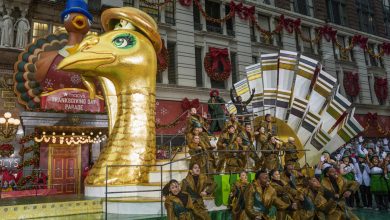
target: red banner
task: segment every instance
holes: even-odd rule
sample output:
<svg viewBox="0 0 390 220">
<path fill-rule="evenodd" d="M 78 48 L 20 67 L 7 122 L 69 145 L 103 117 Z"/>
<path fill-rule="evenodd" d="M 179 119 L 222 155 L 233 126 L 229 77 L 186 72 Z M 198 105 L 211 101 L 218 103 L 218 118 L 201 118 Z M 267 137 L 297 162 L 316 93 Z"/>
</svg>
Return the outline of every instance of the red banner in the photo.
<svg viewBox="0 0 390 220">
<path fill-rule="evenodd" d="M 58 55 L 54 60 L 48 71 L 48 73 L 45 78 L 40 84 L 43 89 L 41 96 L 41 109 L 48 111 L 71 112 L 94 112 L 92 113 L 104 112 L 104 100 L 102 96 L 102 91 L 97 79 L 95 83 L 97 96 L 92 100 L 89 99 L 89 94 L 82 81 L 82 79 L 79 73 L 63 71 L 56 68 L 63 59 L 62 55 Z"/>
<path fill-rule="evenodd" d="M 41 109 L 48 109 L 57 111 L 74 112 L 104 112 L 104 101 L 103 97 L 97 95 L 95 99 L 89 99 L 89 94 L 87 90 L 76 88 L 65 88 L 61 89 L 48 93 L 42 94 L 41 99 Z"/>
</svg>

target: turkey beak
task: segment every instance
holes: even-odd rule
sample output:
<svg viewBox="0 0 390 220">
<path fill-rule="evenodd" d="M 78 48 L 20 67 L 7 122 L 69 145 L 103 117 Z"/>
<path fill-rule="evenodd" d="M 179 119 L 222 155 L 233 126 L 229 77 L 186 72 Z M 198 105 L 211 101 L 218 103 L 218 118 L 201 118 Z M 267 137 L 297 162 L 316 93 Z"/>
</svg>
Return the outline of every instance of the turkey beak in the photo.
<svg viewBox="0 0 390 220">
<path fill-rule="evenodd" d="M 62 60 L 57 67 L 58 69 L 70 71 L 80 72 L 86 75 L 85 73 L 90 71 L 94 72 L 99 67 L 106 64 L 109 64 L 115 61 L 115 56 L 111 53 L 103 52 L 99 51 L 99 43 L 100 37 L 91 35 L 87 38 L 83 40 L 79 47 L 74 49 L 70 54 L 70 55 Z"/>
<path fill-rule="evenodd" d="M 85 17 L 80 15 L 75 16 L 72 20 L 72 23 L 75 28 L 79 30 L 84 29 L 87 25 L 87 21 Z"/>
</svg>

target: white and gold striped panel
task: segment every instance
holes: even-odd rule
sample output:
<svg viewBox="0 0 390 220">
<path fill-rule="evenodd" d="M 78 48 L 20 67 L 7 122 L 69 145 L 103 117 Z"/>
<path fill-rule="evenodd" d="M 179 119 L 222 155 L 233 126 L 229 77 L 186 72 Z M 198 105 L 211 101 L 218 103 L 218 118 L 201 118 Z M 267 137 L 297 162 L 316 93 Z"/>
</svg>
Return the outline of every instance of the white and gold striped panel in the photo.
<svg viewBox="0 0 390 220">
<path fill-rule="evenodd" d="M 331 139 L 331 137 L 323 130 L 320 127 L 311 138 L 311 140 L 305 145 L 305 149 L 310 151 L 306 151 L 306 157 L 307 161 L 306 162 L 311 165 L 318 163 L 319 160 L 322 152 L 325 150 L 325 146 L 328 144 Z"/>
<path fill-rule="evenodd" d="M 259 63 L 257 64 L 251 65 L 245 68 L 246 73 L 248 82 L 249 83 L 250 91 L 255 88 L 255 95 L 251 103 L 254 114 L 260 115 L 261 114 L 262 116 L 263 106 L 263 85 L 261 68 L 261 64 Z"/>
<path fill-rule="evenodd" d="M 286 121 L 287 111 L 288 110 L 291 97 L 291 92 L 289 89 L 288 91 L 286 90 L 279 89 L 277 92 L 276 111 L 275 116 L 281 120 Z"/>
<path fill-rule="evenodd" d="M 247 79 L 245 78 L 234 84 L 234 86 L 237 96 L 241 96 L 243 101 L 244 101 L 248 100 L 251 94 L 250 93 L 249 85 Z"/>
<path fill-rule="evenodd" d="M 287 124 L 296 132 L 298 129 L 299 125 L 301 122 L 307 110 L 308 105 L 308 101 L 306 99 L 302 99 L 297 97 L 295 97 L 292 102 L 291 108 L 290 111 L 290 115 L 289 113 Z"/>
<path fill-rule="evenodd" d="M 303 144 L 307 142 L 312 135 L 313 133 L 319 125 L 320 121 L 321 121 L 321 117 L 319 114 L 312 112 L 309 110 L 305 116 L 298 130 L 297 135 L 300 140 Z"/>
<path fill-rule="evenodd" d="M 311 92 L 309 101 L 310 111 L 314 112 L 319 113 L 326 103 L 325 103 L 328 97 L 330 96 L 333 89 L 336 84 L 337 79 L 332 76 L 324 71 L 322 70 L 321 70 L 315 83 L 313 89 L 312 94 Z"/>
<path fill-rule="evenodd" d="M 364 128 L 360 125 L 360 124 L 354 117 L 355 108 L 353 108 L 351 112 L 346 119 L 342 124 L 337 132 L 337 134 L 333 136 L 331 141 L 330 141 L 326 147 L 326 151 L 327 150 L 331 153 L 338 149 L 341 146 L 350 140 L 358 134 L 363 131 Z"/>
<path fill-rule="evenodd" d="M 324 122 L 323 127 L 325 131 L 333 136 L 337 132 L 337 128 L 339 126 L 335 124 L 339 118 L 343 116 L 343 115 L 346 111 L 348 109 L 351 107 L 351 103 L 349 100 L 339 93 L 339 86 L 332 100 L 328 106 L 326 111 L 323 115 Z"/>
<path fill-rule="evenodd" d="M 297 53 L 290 51 L 280 50 L 279 55 L 279 65 L 278 82 L 278 86 L 276 106 L 276 112 L 275 117 L 276 117 L 284 121 L 286 119 L 287 111 L 290 105 L 291 93 L 293 82 L 295 75 L 295 71 L 297 64 Z"/>
<path fill-rule="evenodd" d="M 278 57 L 279 57 L 277 53 L 272 53 L 274 54 L 265 54 L 261 55 L 261 68 L 263 72 L 263 78 L 264 100 L 264 114 L 270 114 L 274 116 L 275 114 L 276 96 L 277 88 L 278 66 Z"/>
<path fill-rule="evenodd" d="M 299 59 L 298 65 L 298 69 L 296 73 L 295 86 L 294 84 L 293 95 L 295 97 L 303 98 L 307 99 L 306 98 L 309 93 L 311 83 L 313 79 L 314 74 L 318 64 L 318 61 L 312 59 L 308 57 L 301 55 Z"/>
<path fill-rule="evenodd" d="M 237 110 L 235 106 L 232 101 L 229 101 L 229 102 L 225 104 L 226 109 L 228 110 L 229 114 L 237 114 Z"/>
</svg>

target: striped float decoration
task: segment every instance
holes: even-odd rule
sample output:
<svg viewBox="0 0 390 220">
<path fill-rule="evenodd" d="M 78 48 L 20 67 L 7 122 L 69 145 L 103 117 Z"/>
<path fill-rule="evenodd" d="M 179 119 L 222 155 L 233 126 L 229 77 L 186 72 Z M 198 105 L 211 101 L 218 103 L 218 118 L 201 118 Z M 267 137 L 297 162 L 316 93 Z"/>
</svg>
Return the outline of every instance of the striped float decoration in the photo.
<svg viewBox="0 0 390 220">
<path fill-rule="evenodd" d="M 287 123 L 296 133 L 297 129 L 298 131 L 299 125 L 302 119 L 306 112 L 308 104 L 308 101 L 305 99 L 297 98 L 297 97 L 293 99 L 291 108 Z"/>
<path fill-rule="evenodd" d="M 309 100 L 310 111 L 318 113 L 322 110 L 325 106 L 324 106 L 327 99 L 331 94 L 334 87 L 336 85 L 337 79 L 329 74 L 322 70 L 321 70 L 315 83 Z"/>
<path fill-rule="evenodd" d="M 276 112 L 275 116 L 280 119 L 284 120 L 286 118 L 288 109 L 290 104 L 291 94 L 292 87 L 295 74 L 295 69 L 297 65 L 297 53 L 289 51 L 281 50 L 279 54 L 279 64 L 278 85 L 276 105 Z"/>
<path fill-rule="evenodd" d="M 246 74 L 250 89 L 251 91 L 254 87 L 255 89 L 255 93 L 254 97 L 251 102 L 254 114 L 258 114 L 258 115 L 262 114 L 263 106 L 263 85 L 261 68 L 261 64 L 255 64 L 245 68 Z"/>
<path fill-rule="evenodd" d="M 318 126 L 321 120 L 321 116 L 319 114 L 309 111 L 308 111 L 304 118 L 300 127 L 298 130 L 297 135 L 299 138 L 302 144 L 305 144 L 312 135 Z"/>
<path fill-rule="evenodd" d="M 245 78 L 234 84 L 234 86 L 237 96 L 241 96 L 243 101 L 246 101 L 250 96 L 249 87 L 247 79 Z"/>
<path fill-rule="evenodd" d="M 226 103 L 225 106 L 229 113 L 230 114 L 237 114 L 237 110 L 235 106 L 232 101 L 230 101 Z"/>
<path fill-rule="evenodd" d="M 339 93 L 339 86 L 338 86 L 335 94 L 326 111 L 323 116 L 324 121 L 323 125 L 323 129 L 328 133 L 332 135 L 333 135 L 337 132 L 336 123 L 346 112 L 346 110 L 350 108 L 351 107 L 351 103 L 349 100 Z"/>
<path fill-rule="evenodd" d="M 277 52 L 272 54 L 267 54 L 261 55 L 261 68 L 263 72 L 263 77 L 264 99 L 264 114 L 270 114 L 274 116 L 275 115 L 275 111 L 277 90 L 277 86 L 278 66 L 278 56 Z"/>
<path fill-rule="evenodd" d="M 314 76 L 318 63 L 318 61 L 312 59 L 305 56 L 301 55 L 299 59 L 298 68 L 297 74 L 293 91 L 293 95 L 294 97 L 305 98 L 306 100 L 308 93 L 309 95 L 310 86 Z"/>
<path fill-rule="evenodd" d="M 321 128 L 322 129 L 318 129 L 318 130 L 315 134 L 311 141 L 312 146 L 316 148 L 319 152 L 321 150 L 330 142 L 331 138 L 328 133 Z"/>
<path fill-rule="evenodd" d="M 344 122 L 340 127 L 340 128 L 337 132 L 332 138 L 331 142 L 329 142 L 325 149 L 329 151 L 330 152 L 334 152 L 332 151 L 338 150 L 336 149 L 349 141 L 358 134 L 364 130 L 364 129 L 354 117 L 354 113 L 355 109 L 354 107 L 351 112 L 348 116 L 346 120 Z"/>
</svg>

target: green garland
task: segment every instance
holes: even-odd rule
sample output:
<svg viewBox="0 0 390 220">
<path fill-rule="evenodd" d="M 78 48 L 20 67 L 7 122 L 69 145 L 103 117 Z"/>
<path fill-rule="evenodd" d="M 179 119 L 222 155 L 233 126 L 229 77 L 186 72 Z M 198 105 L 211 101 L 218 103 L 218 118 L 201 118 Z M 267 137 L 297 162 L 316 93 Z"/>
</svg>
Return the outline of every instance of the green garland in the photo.
<svg viewBox="0 0 390 220">
<path fill-rule="evenodd" d="M 36 133 L 32 133 L 34 134 L 27 135 L 21 138 L 19 142 L 22 146 L 19 155 L 23 158 L 26 153 L 28 153 L 33 152 L 33 156 L 29 159 L 24 161 L 20 164 L 18 165 L 17 169 L 22 169 L 25 167 L 33 166 L 33 168 L 35 168 L 39 167 L 40 155 L 39 147 L 40 147 L 39 143 L 35 142 L 27 147 L 24 147 L 24 144 L 28 142 L 33 141 L 35 136 L 38 134 Z M 26 186 L 26 185 L 31 182 L 35 180 L 38 174 L 36 170 L 33 170 L 31 175 L 25 176 L 19 179 L 18 184 L 17 182 L 18 187 L 21 187 L 18 189 L 30 189 L 33 187 L 31 186 Z"/>
</svg>

